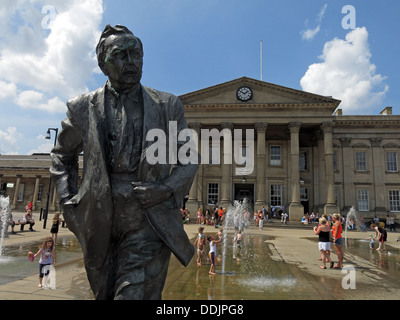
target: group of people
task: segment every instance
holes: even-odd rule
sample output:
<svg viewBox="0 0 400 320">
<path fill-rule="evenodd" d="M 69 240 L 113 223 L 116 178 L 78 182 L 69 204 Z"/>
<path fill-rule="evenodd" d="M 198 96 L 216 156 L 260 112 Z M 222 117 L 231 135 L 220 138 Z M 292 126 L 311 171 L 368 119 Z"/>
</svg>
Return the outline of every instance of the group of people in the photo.
<svg viewBox="0 0 400 320">
<path fill-rule="evenodd" d="M 218 228 L 223 223 L 227 211 L 226 208 L 219 207 L 214 205 L 213 209 L 206 209 L 204 212 L 202 208 L 199 208 L 196 214 L 196 224 L 199 225 L 206 225 L 215 226 L 215 228 Z M 181 209 L 181 213 L 182 211 L 184 209 Z"/>
<path fill-rule="evenodd" d="M 35 220 L 33 219 L 32 208 L 32 202 L 29 202 L 25 208 L 25 213 L 23 219 L 22 217 L 22 222 L 25 224 L 29 224 L 29 230 L 34 232 L 33 227 L 35 224 Z M 11 233 L 14 234 L 16 233 L 14 229 L 16 223 L 13 217 L 11 209 L 9 209 L 7 213 L 6 220 L 6 225 L 5 223 L 6 228 L 11 227 Z M 19 219 L 18 222 L 20 222 Z"/>
<path fill-rule="evenodd" d="M 223 240 L 223 231 L 221 228 L 216 235 L 211 235 L 207 236 L 207 240 L 209 243 L 209 249 L 208 258 L 211 263 L 209 273 L 211 275 L 216 275 L 215 271 L 217 251 L 217 245 L 221 244 Z M 197 250 L 197 265 L 200 266 L 202 265 L 203 255 L 205 255 L 206 241 L 206 237 L 204 233 L 204 227 L 198 227 L 198 234 L 194 243 L 194 245 Z"/>
<path fill-rule="evenodd" d="M 301 221 L 303 224 L 307 224 L 316 223 L 319 221 L 320 217 L 320 216 L 318 212 L 314 214 L 314 212 L 310 213 L 312 214 L 307 213 L 302 217 Z"/>
<path fill-rule="evenodd" d="M 318 245 L 321 257 L 318 259 L 322 261 L 321 269 L 326 269 L 326 263 L 329 263 L 330 268 L 340 269 L 343 268 L 343 252 L 342 248 L 343 242 L 342 232 L 344 224 L 341 215 L 337 213 L 332 215 L 328 219 L 328 216 L 324 214 L 319 219 L 319 224 L 313 228 L 315 234 L 319 236 L 319 241 Z M 376 251 L 385 251 L 386 249 L 385 243 L 387 240 L 387 231 L 374 221 L 370 226 L 371 229 L 375 231 L 375 237 L 369 236 L 370 244 L 370 249 L 374 249 L 375 240 L 379 242 L 379 245 Z M 331 242 L 333 243 L 337 254 L 338 262 L 335 267 L 330 255 L 331 247 Z"/>
<path fill-rule="evenodd" d="M 332 214 L 332 224 L 328 221 L 328 217 L 324 214 L 319 219 L 319 224 L 313 228 L 315 234 L 319 236 L 319 241 L 318 245 L 321 255 L 322 256 L 318 259 L 322 261 L 321 269 L 326 269 L 326 263 L 329 263 L 331 269 L 339 269 L 343 268 L 343 253 L 342 246 L 343 242 L 342 231 L 342 227 L 340 214 Z M 330 256 L 331 246 L 331 239 L 334 244 L 338 260 L 338 262 L 335 266 L 333 261 Z"/>
</svg>

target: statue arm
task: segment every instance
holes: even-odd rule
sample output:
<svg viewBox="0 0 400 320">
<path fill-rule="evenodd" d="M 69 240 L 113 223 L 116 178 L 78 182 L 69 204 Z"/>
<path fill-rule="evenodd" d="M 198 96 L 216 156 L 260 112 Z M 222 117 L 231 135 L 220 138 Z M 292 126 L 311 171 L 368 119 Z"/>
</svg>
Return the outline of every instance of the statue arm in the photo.
<svg viewBox="0 0 400 320">
<path fill-rule="evenodd" d="M 51 156 L 52 164 L 50 172 L 55 183 L 58 195 L 58 199 L 61 204 L 63 204 L 77 194 L 78 190 L 78 176 L 79 168 L 78 157 L 82 150 L 82 140 L 80 132 L 72 120 L 72 114 L 69 110 L 67 114 L 68 118 L 62 121 L 62 130 L 59 135 L 57 144 L 53 149 L 50 155 Z"/>
</svg>

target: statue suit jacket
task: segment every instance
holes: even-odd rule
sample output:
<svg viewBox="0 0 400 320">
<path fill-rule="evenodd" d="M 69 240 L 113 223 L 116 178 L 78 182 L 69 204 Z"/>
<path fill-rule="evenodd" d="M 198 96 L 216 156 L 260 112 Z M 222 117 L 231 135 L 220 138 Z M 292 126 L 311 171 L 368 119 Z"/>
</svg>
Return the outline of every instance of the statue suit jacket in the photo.
<svg viewBox="0 0 400 320">
<path fill-rule="evenodd" d="M 59 201 L 63 203 L 63 199 L 70 198 L 74 205 L 63 205 L 63 211 L 64 217 L 70 230 L 76 235 L 82 247 L 86 268 L 94 271 L 101 268 L 105 260 L 110 242 L 112 211 L 112 199 L 107 150 L 107 124 L 105 113 L 106 85 L 97 90 L 72 99 L 67 104 L 67 118 L 62 123 L 62 130 L 59 135 L 58 143 L 51 152 L 52 164 L 50 171 L 55 182 Z M 165 131 L 168 143 L 168 130 L 170 121 L 177 121 L 178 132 L 187 127 L 181 102 L 176 96 L 142 86 L 144 110 L 142 153 L 139 169 L 140 180 L 144 182 L 155 182 L 163 183 L 170 187 L 174 195 L 164 202 L 145 210 L 145 214 L 158 235 L 185 266 L 189 263 L 194 253 L 194 249 L 183 228 L 182 219 L 179 207 L 184 196 L 188 194 L 195 174 L 197 170 L 199 161 L 194 164 L 159 164 L 150 165 L 145 158 L 145 151 L 153 142 L 146 141 L 146 135 L 148 131 L 155 128 Z M 81 185 L 78 189 L 78 154 L 83 151 L 84 172 Z M 178 142 L 178 148 L 182 142 Z"/>
</svg>

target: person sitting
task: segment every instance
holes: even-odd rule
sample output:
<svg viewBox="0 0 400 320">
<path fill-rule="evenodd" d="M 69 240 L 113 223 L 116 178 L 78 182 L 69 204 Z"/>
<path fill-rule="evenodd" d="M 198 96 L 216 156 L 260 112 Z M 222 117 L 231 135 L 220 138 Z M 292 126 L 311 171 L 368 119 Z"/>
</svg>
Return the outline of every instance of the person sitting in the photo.
<svg viewBox="0 0 400 320">
<path fill-rule="evenodd" d="M 27 210 L 25 216 L 24 221 L 25 223 L 30 225 L 29 230 L 33 231 L 33 228 L 32 228 L 35 223 L 34 218 L 33 220 L 32 212 L 31 210 Z"/>
<path fill-rule="evenodd" d="M 301 221 L 302 223 L 308 225 L 308 217 L 305 215 L 304 215 Z"/>
</svg>

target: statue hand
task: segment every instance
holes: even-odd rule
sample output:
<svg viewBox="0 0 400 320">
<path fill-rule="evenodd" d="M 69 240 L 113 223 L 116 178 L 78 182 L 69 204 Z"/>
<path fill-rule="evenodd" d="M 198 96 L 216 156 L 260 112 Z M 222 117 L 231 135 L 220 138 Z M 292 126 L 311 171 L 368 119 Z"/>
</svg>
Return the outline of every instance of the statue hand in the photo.
<svg viewBox="0 0 400 320">
<path fill-rule="evenodd" d="M 77 205 L 76 201 L 74 201 L 73 197 L 68 197 L 63 200 L 62 205 L 67 208 L 75 208 Z"/>
<path fill-rule="evenodd" d="M 149 208 L 166 200 L 172 195 L 172 191 L 169 187 L 163 184 L 148 183 L 138 182 L 132 182 L 133 192 L 133 196 L 137 198 L 141 205 L 145 208 Z"/>
</svg>

